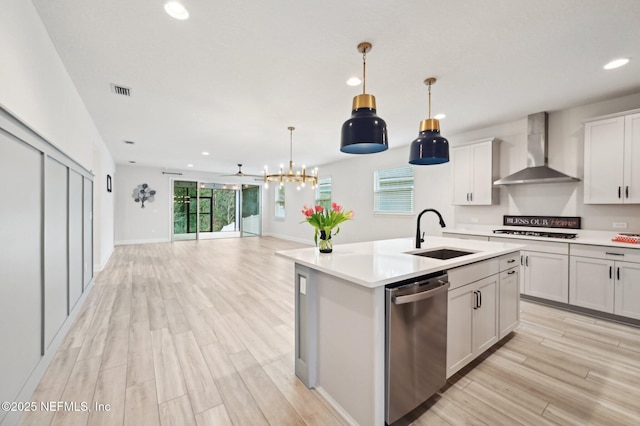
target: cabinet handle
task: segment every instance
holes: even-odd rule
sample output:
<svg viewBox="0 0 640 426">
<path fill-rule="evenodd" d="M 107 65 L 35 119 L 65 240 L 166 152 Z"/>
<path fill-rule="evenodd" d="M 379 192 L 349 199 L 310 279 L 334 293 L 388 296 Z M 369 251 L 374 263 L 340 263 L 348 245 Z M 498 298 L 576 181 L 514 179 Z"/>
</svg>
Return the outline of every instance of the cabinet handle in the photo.
<svg viewBox="0 0 640 426">
<path fill-rule="evenodd" d="M 523 259 L 524 256 L 522 255 L 521 254 L 520 259 L 521 266 L 524 266 Z"/>
<path fill-rule="evenodd" d="M 481 291 L 478 291 L 479 299 L 479 304 L 478 308 L 481 308 L 482 304 L 482 298 Z"/>
<path fill-rule="evenodd" d="M 618 198 L 621 198 L 621 188 L 622 190 L 621 186 L 618 186 Z"/>
<path fill-rule="evenodd" d="M 625 198 L 629 198 L 629 186 L 625 186 Z"/>
<path fill-rule="evenodd" d="M 615 268 L 617 269 L 616 273 L 618 282 L 620 279 L 620 267 Z"/>
<path fill-rule="evenodd" d="M 507 261 L 507 263 L 511 263 L 515 262 L 515 259 L 511 259 Z"/>
<path fill-rule="evenodd" d="M 525 266 L 529 267 L 528 266 L 528 256 L 526 256 L 525 259 Z"/>
<path fill-rule="evenodd" d="M 516 271 L 511 271 L 507 273 L 507 275 L 511 275 L 516 273 Z"/>
<path fill-rule="evenodd" d="M 473 308 L 474 310 L 478 309 L 478 295 L 477 291 L 474 291 L 474 304 Z"/>
<path fill-rule="evenodd" d="M 612 270 L 613 268 L 611 265 L 609 268 L 609 279 L 612 279 L 613 278 L 613 274 Z"/>
<path fill-rule="evenodd" d="M 473 201 L 473 193 L 470 193 L 470 201 Z"/>
<path fill-rule="evenodd" d="M 606 255 L 619 256 L 624 256 L 624 253 L 609 252 L 605 252 Z"/>
</svg>

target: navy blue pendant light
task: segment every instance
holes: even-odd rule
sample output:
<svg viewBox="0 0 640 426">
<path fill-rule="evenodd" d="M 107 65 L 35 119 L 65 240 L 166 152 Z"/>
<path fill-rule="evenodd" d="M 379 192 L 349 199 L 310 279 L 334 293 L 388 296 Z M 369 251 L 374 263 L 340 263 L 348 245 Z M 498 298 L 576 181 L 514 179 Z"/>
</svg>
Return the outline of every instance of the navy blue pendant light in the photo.
<svg viewBox="0 0 640 426">
<path fill-rule="evenodd" d="M 383 119 L 376 115 L 376 104 L 374 95 L 366 94 L 366 53 L 371 50 L 372 46 L 369 42 L 363 42 L 358 45 L 358 51 L 363 54 L 363 93 L 353 98 L 352 117 L 344 123 L 342 127 L 341 138 L 341 151 L 346 153 L 357 154 L 364 154 L 375 153 L 387 150 L 388 148 L 387 126 Z"/>
<path fill-rule="evenodd" d="M 420 124 L 420 128 L 418 138 L 411 142 L 409 163 L 417 165 L 432 165 L 445 163 L 449 161 L 449 145 L 447 139 L 440 135 L 440 131 L 439 120 L 431 118 L 431 86 L 437 81 L 434 77 L 425 79 L 424 83 L 428 86 L 429 100 L 428 104 L 429 108 L 429 118 L 424 120 Z"/>
</svg>

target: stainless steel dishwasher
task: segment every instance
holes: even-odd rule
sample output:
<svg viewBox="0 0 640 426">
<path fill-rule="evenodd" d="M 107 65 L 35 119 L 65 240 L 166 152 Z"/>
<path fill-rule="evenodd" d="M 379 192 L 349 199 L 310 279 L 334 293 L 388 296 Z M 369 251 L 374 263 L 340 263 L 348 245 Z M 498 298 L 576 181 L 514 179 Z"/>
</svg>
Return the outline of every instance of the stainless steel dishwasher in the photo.
<svg viewBox="0 0 640 426">
<path fill-rule="evenodd" d="M 447 320 L 448 299 L 447 292 L 449 286 L 448 275 L 443 271 L 386 286 L 386 312 L 385 415 L 387 424 L 391 424 L 411 411 L 438 391 L 446 382 Z"/>
</svg>

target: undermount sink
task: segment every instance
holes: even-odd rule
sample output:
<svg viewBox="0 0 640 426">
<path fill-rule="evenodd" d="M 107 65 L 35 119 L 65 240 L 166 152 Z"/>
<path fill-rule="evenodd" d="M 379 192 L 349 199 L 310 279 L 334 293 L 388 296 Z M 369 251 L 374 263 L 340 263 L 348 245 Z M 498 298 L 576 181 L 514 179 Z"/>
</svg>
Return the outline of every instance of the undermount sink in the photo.
<svg viewBox="0 0 640 426">
<path fill-rule="evenodd" d="M 452 249 L 442 248 L 438 249 L 420 252 L 415 252 L 411 254 L 419 256 L 427 257 L 436 259 L 445 260 L 463 256 L 475 253 L 474 252 L 464 251 Z"/>
</svg>

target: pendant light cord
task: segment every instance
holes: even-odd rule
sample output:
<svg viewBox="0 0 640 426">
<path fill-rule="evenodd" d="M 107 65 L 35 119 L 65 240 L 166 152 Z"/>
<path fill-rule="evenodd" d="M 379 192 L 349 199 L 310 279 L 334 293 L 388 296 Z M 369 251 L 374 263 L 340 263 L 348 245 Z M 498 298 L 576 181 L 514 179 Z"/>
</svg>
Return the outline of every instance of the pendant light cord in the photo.
<svg viewBox="0 0 640 426">
<path fill-rule="evenodd" d="M 363 94 L 366 94 L 366 58 L 367 48 L 364 48 L 363 51 Z"/>
<path fill-rule="evenodd" d="M 290 174 L 294 173 L 293 172 L 292 150 L 292 135 L 294 128 L 295 127 L 289 127 L 290 133 L 290 159 L 289 166 Z"/>
<path fill-rule="evenodd" d="M 429 83 L 428 86 L 428 117 L 430 120 L 431 116 L 431 83 Z"/>
</svg>

